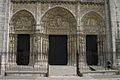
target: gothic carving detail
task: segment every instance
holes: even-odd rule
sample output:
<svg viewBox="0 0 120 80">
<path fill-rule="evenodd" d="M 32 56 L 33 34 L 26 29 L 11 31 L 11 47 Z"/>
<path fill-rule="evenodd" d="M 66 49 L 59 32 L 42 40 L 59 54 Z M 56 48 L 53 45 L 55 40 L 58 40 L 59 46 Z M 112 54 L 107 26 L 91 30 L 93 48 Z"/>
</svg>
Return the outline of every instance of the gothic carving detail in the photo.
<svg viewBox="0 0 120 80">
<path fill-rule="evenodd" d="M 13 27 L 14 30 L 12 31 L 33 31 L 35 26 L 35 22 L 34 17 L 27 11 L 23 10 L 18 12 L 13 16 L 12 21 L 13 24 L 12 24 L 14 28 Z"/>
<path fill-rule="evenodd" d="M 43 29 L 46 29 L 47 33 L 54 34 L 55 33 L 59 34 L 58 33 L 62 34 L 63 33 L 68 33 L 69 32 L 70 34 L 70 30 L 72 32 L 73 30 L 73 33 L 75 29 L 76 31 L 77 24 L 76 26 L 76 22 L 72 14 L 66 10 L 62 8 L 58 7 L 55 8 L 47 12 L 47 14 L 43 17 L 41 22 L 41 26 L 45 28 Z"/>
<path fill-rule="evenodd" d="M 15 27 L 16 25 L 15 30 L 32 30 L 31 24 L 32 26 L 32 20 L 27 17 L 20 17 L 20 19 L 19 17 L 15 23 Z"/>
<path fill-rule="evenodd" d="M 104 5 L 100 5 L 94 4 L 96 5 L 92 4 L 80 4 L 80 12 L 81 10 L 80 14 L 81 16 L 85 14 L 87 13 L 85 12 L 93 11 L 97 12 L 103 16 L 104 16 Z"/>
<path fill-rule="evenodd" d="M 41 3 L 33 4 L 35 3 L 27 4 L 21 4 L 17 3 L 19 4 L 12 4 L 13 11 L 11 12 L 15 12 L 20 9 L 24 9 L 23 8 L 33 12 L 34 14 L 38 18 L 40 18 L 37 23 L 40 23 L 40 32 L 33 34 L 34 37 L 32 37 L 33 41 L 34 42 L 31 42 L 33 48 L 30 49 L 33 49 L 35 53 L 36 52 L 40 53 L 39 56 L 35 55 L 35 59 L 39 58 L 43 55 L 46 55 L 48 47 L 48 37 L 45 36 L 45 34 L 57 34 L 57 35 L 61 34 L 70 35 L 70 36 L 68 39 L 68 48 L 69 55 L 74 55 L 72 54 L 77 52 L 75 52 L 76 46 L 76 41 L 75 37 L 70 34 L 76 34 L 77 29 L 76 31 L 77 26 L 76 21 L 72 14 L 67 10 L 62 8 L 63 7 L 64 7 L 70 10 L 75 16 L 77 19 L 79 16 L 79 19 L 83 16 L 82 15 L 89 11 L 94 11 L 99 13 L 104 16 L 104 7 L 103 5 L 91 4 L 81 4 L 79 3 L 79 6 L 78 5 L 78 4 L 62 3 Z M 98 47 L 102 46 L 104 38 L 102 33 L 105 33 L 105 29 L 102 21 L 98 16 L 91 14 L 93 15 L 85 16 L 81 23 L 80 20 L 79 21 L 81 25 L 80 28 L 84 28 L 79 32 L 82 33 L 78 37 L 80 41 L 79 45 L 78 43 L 81 52 L 85 52 L 85 40 L 86 34 L 94 34 L 101 35 L 99 39 L 101 43 L 98 43 L 101 45 Z M 10 25 L 10 32 L 14 32 L 16 35 L 17 31 L 19 34 L 20 32 L 23 33 L 24 31 L 28 34 L 33 32 L 35 25 L 35 21 L 31 14 L 24 10 L 16 14 L 12 20 L 13 22 L 11 27 Z M 14 37 L 10 37 L 10 42 L 9 46 L 10 51 L 13 50 L 15 50 L 16 42 L 15 44 L 16 39 Z M 79 7 L 79 12 L 80 14 L 77 15 L 77 6 Z M 86 54 L 82 53 L 82 57 L 85 57 L 85 55 Z M 62 7 L 57 7 L 55 6 L 60 6 Z M 48 10 L 49 10 L 47 13 L 45 12 Z M 40 19 L 41 21 L 41 22 L 39 21 Z M 51 7 L 55 7 L 55 8 L 54 8 Z M 41 16 L 44 15 L 43 17 Z M 101 34 L 98 34 L 99 33 Z"/>
<path fill-rule="evenodd" d="M 81 22 L 82 24 L 81 23 L 82 29 L 82 31 L 87 34 L 94 34 L 92 33 L 97 34 L 105 34 L 105 28 L 103 24 L 104 22 L 103 23 L 103 18 L 96 13 L 92 11 L 88 13 L 82 18 Z"/>
</svg>

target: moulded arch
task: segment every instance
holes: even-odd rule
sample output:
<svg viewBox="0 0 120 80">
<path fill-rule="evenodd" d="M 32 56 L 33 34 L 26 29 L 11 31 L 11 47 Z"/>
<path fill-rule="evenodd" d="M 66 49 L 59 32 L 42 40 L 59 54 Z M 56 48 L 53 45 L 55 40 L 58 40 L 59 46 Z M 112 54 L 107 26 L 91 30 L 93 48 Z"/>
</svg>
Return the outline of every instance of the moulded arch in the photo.
<svg viewBox="0 0 120 80">
<path fill-rule="evenodd" d="M 35 28 L 35 26 L 36 22 L 34 17 L 31 12 L 30 12 L 26 10 L 21 10 L 17 12 L 12 16 L 12 17 L 10 21 L 10 25 L 12 25 L 13 26 L 15 30 L 23 30 L 21 29 L 26 30 L 28 29 L 29 30 L 34 30 Z"/>
<path fill-rule="evenodd" d="M 24 11 L 29 13 L 30 15 L 31 13 L 31 17 L 32 15 L 35 21 L 36 22 L 34 14 L 30 11 L 26 9 L 21 9 L 16 11 L 15 11 L 11 17 L 10 18 L 10 24 L 12 20 L 13 20 L 14 16 L 18 14 L 19 12 Z"/>
<path fill-rule="evenodd" d="M 101 15 L 94 11 L 89 11 L 91 12 L 88 12 L 82 16 L 81 21 L 82 23 L 83 21 L 86 25 L 87 23 L 86 22 L 88 19 L 92 19 L 97 22 L 97 25 L 100 25 L 102 22 L 102 25 L 104 20 L 103 17 Z M 85 24 L 81 24 L 83 25 Z"/>
<path fill-rule="evenodd" d="M 68 29 L 68 27 L 70 31 L 70 29 L 74 29 L 74 32 L 76 28 L 77 30 L 77 22 L 73 14 L 68 10 L 62 7 L 55 7 L 50 9 L 42 16 L 41 21 L 41 27 L 44 29 L 49 29 L 49 31 L 51 27 L 56 27 L 53 29 L 57 28 L 56 29 L 58 28 L 59 29 L 63 27 L 64 29 Z"/>
<path fill-rule="evenodd" d="M 25 8 L 20 8 L 22 9 L 16 10 L 15 13 L 14 11 L 10 17 L 9 21 L 11 21 L 11 20 L 15 14 L 17 14 L 19 12 L 24 10 L 25 11 L 29 12 L 34 18 L 35 20 L 35 14 L 31 11 Z"/>
<path fill-rule="evenodd" d="M 73 15 L 76 20 L 74 13 L 72 11 L 65 7 L 58 5 L 60 6 L 56 5 L 58 6 L 54 6 L 49 9 L 45 11 L 41 18 L 42 21 L 42 19 L 47 13 L 48 12 L 53 9 L 56 8 L 62 8 L 70 12 L 71 14 L 72 15 Z"/>
<path fill-rule="evenodd" d="M 82 20 L 84 16 L 90 13 L 96 14 L 99 15 L 103 20 L 104 18 L 100 13 L 93 10 L 89 10 L 91 11 L 88 11 L 84 14 L 82 15 L 80 20 Z"/>
</svg>

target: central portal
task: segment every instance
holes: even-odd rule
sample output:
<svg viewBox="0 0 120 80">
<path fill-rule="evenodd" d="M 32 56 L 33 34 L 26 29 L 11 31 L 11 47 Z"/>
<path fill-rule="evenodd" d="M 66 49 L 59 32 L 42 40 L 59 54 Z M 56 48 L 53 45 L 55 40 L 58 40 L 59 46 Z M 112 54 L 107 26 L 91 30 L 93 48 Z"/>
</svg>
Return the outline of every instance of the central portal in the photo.
<svg viewBox="0 0 120 80">
<path fill-rule="evenodd" d="M 49 64 L 52 65 L 67 65 L 68 61 L 68 57 L 67 59 L 68 56 L 67 51 L 67 35 L 50 35 L 49 38 Z"/>
</svg>

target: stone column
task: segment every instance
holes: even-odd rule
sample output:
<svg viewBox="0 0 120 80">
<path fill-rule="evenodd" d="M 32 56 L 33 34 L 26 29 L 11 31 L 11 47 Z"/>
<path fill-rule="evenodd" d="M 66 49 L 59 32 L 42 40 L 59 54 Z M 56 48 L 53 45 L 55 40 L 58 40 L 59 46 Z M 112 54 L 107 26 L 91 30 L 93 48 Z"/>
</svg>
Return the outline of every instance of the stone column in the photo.
<svg viewBox="0 0 120 80">
<path fill-rule="evenodd" d="M 114 62 L 113 59 L 113 50 L 112 37 L 112 33 L 111 20 L 111 16 L 110 12 L 111 14 L 110 7 L 110 1 L 108 0 L 104 0 L 105 6 L 105 17 L 106 23 L 105 21 L 106 29 L 106 48 L 107 46 L 106 57 L 107 59 L 105 60 L 109 60 L 113 63 Z"/>
<path fill-rule="evenodd" d="M 117 46 L 116 43 L 119 36 L 120 38 L 119 30 L 118 32 L 119 28 L 119 19 L 117 18 L 120 18 L 118 14 L 119 10 L 118 7 L 119 0 L 114 0 L 110 0 L 110 5 L 111 15 L 112 29 L 112 35 L 113 49 L 113 67 L 117 67 L 118 62 L 119 62 L 117 58 L 118 58 L 117 53 L 116 49 L 117 51 Z M 115 2 L 118 1 L 118 2 Z M 117 34 L 118 34 L 118 35 L 117 36 Z M 119 54 L 119 53 L 118 52 L 118 54 Z"/>
<path fill-rule="evenodd" d="M 76 7 L 76 11 L 75 16 L 76 14 L 76 22 L 77 20 L 76 24 L 77 23 L 76 30 L 75 34 L 76 32 L 76 63 L 77 71 L 77 75 L 78 75 L 80 71 L 79 60 L 80 51 L 79 50 L 79 40 L 78 33 L 79 35 L 79 30 L 80 24 L 79 26 L 80 21 L 79 23 L 80 18 L 79 14 L 80 16 L 79 10 L 80 12 L 79 2 L 77 2 Z"/>
<path fill-rule="evenodd" d="M 82 76 L 81 71 L 82 73 L 83 68 L 86 68 L 85 62 L 86 64 L 85 60 L 84 56 L 85 57 L 84 53 L 85 55 L 83 48 L 84 48 L 83 45 L 84 47 L 83 42 L 83 37 L 84 39 L 83 34 L 84 33 L 80 31 L 83 31 L 81 29 L 82 25 L 81 27 L 80 13 L 81 12 L 80 9 L 80 3 L 78 0 L 76 7 L 76 13 L 77 27 L 77 33 L 76 31 L 77 35 L 77 43 L 76 45 L 77 47 L 76 46 L 77 50 L 76 48 L 77 52 L 78 59 L 77 57 L 78 61 L 77 59 L 78 63 L 77 64 L 78 69 L 77 74 L 80 76 Z"/>
<path fill-rule="evenodd" d="M 7 52 L 7 47 L 8 33 L 8 17 L 9 7 L 8 9 L 9 5 L 9 0 L 0 0 L 0 11 L 1 9 L 0 14 L 0 52 L 2 52 L 1 55 L 1 66 L 0 64 L 1 68 L 1 75 L 3 75 L 4 77 L 5 73 L 5 66 L 6 60 L 6 56 L 5 52 Z"/>
<path fill-rule="evenodd" d="M 39 30 L 41 29 L 40 23 L 41 17 L 42 19 L 41 14 L 41 3 L 37 2 L 36 3 L 36 11 L 35 15 L 36 21 L 36 30 L 40 31 Z"/>
</svg>

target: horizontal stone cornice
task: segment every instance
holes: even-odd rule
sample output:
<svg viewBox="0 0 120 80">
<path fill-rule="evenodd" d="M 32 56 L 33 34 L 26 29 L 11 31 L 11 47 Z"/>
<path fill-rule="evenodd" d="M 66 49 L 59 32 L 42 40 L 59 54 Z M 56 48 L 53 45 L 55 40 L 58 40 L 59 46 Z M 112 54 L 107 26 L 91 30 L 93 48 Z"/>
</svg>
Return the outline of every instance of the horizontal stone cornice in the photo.
<svg viewBox="0 0 120 80">
<path fill-rule="evenodd" d="M 16 3 L 27 3 L 25 4 L 30 3 L 34 3 L 38 2 L 43 3 L 65 3 L 74 4 L 78 3 L 85 4 L 103 4 L 105 2 L 102 0 L 11 0 L 11 2 Z"/>
</svg>

